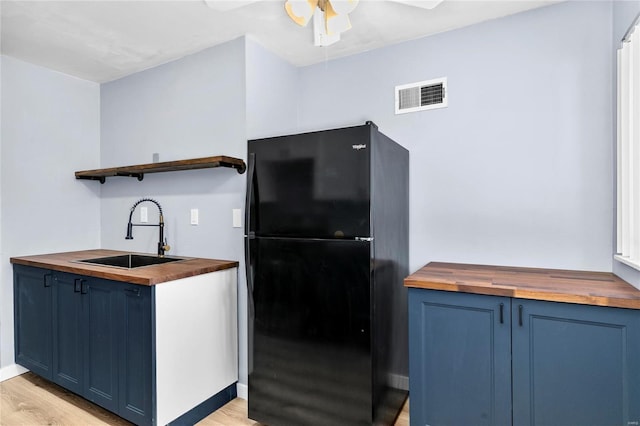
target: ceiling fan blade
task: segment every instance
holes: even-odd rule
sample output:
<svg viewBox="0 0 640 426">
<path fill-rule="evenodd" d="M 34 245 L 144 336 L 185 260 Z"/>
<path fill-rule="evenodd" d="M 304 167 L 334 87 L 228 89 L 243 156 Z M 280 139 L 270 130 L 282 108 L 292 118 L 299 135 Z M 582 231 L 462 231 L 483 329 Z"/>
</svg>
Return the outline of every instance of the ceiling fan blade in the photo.
<svg viewBox="0 0 640 426">
<path fill-rule="evenodd" d="M 240 8 L 260 0 L 204 0 L 208 7 L 214 10 L 222 12 L 239 8 Z"/>
<path fill-rule="evenodd" d="M 439 5 L 443 0 L 389 0 L 391 1 L 403 4 L 410 6 L 418 7 L 426 9 L 432 9 Z"/>
</svg>

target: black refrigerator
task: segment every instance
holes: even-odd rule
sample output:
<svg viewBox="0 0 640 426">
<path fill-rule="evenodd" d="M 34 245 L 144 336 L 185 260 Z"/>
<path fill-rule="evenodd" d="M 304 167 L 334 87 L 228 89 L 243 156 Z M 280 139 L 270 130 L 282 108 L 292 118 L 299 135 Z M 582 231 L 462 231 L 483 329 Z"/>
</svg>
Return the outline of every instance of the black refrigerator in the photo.
<svg viewBox="0 0 640 426">
<path fill-rule="evenodd" d="M 245 227 L 245 259 L 247 268 L 249 348 L 248 417 L 269 426 L 393 424 L 407 396 L 408 380 L 407 295 L 402 281 L 408 274 L 408 204 L 409 152 L 380 132 L 374 123 L 359 126 L 248 141 L 248 164 Z"/>
</svg>

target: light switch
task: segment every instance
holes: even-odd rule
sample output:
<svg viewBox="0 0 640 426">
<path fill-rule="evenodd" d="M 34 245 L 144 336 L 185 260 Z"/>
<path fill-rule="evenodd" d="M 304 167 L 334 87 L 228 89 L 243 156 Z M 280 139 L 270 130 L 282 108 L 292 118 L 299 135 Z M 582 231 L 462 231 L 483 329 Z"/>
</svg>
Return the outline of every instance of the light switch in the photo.
<svg viewBox="0 0 640 426">
<path fill-rule="evenodd" d="M 191 209 L 190 214 L 190 224 L 193 225 L 198 225 L 199 221 L 199 213 L 198 209 Z"/>
<path fill-rule="evenodd" d="M 143 223 L 147 223 L 148 221 L 148 208 L 146 207 L 141 207 L 140 210 L 140 222 Z"/>
<path fill-rule="evenodd" d="M 234 228 L 238 228 L 242 227 L 242 222 L 241 209 L 234 209 L 232 210 L 233 222 L 233 226 Z"/>
</svg>

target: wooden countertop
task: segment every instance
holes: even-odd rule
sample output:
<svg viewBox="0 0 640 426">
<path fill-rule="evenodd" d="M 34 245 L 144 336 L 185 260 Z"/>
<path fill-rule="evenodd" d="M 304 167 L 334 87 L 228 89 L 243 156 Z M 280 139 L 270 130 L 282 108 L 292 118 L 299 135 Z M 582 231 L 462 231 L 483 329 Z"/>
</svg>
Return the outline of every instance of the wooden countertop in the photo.
<svg viewBox="0 0 640 426">
<path fill-rule="evenodd" d="M 405 279 L 403 284 L 408 287 L 499 296 L 548 301 L 636 309 L 640 309 L 640 291 L 612 273 L 494 266 L 446 263 L 431 262 Z"/>
<path fill-rule="evenodd" d="M 84 263 L 76 263 L 79 260 L 126 254 L 130 252 L 101 249 L 17 257 L 11 257 L 10 263 L 37 267 L 106 279 L 144 285 L 153 285 L 165 282 L 231 268 L 239 266 L 237 261 L 219 260 L 199 258 L 190 258 L 179 256 L 185 259 L 180 261 L 131 269 L 95 265 Z"/>
</svg>

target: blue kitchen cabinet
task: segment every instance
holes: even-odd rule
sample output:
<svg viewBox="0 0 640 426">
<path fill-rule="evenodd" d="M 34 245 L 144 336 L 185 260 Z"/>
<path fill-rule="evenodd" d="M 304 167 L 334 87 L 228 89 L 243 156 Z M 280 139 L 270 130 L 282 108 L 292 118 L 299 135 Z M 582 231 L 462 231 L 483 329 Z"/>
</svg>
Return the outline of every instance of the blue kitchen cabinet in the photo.
<svg viewBox="0 0 640 426">
<path fill-rule="evenodd" d="M 83 397 L 137 424 L 152 424 L 152 374 L 153 370 L 151 350 L 151 289 L 148 287 L 14 264 L 16 356 L 17 363 Z"/>
<path fill-rule="evenodd" d="M 640 422 L 640 312 L 636 310 L 451 292 L 409 288 L 409 305 L 411 424 L 423 426 L 464 425 L 509 425 L 522 426 L 545 425 L 581 426 L 596 425 L 636 425 Z"/>
<path fill-rule="evenodd" d="M 111 411 L 117 412 L 118 402 L 118 356 L 121 337 L 119 333 L 121 318 L 118 311 L 122 283 L 86 277 L 79 276 L 81 283 L 82 315 L 83 328 L 82 339 L 83 375 L 84 375 L 82 396 L 91 401 Z"/>
<path fill-rule="evenodd" d="M 83 321 L 82 317 L 81 280 L 75 276 L 69 274 L 55 273 L 51 272 L 54 284 L 52 287 L 53 299 L 52 313 L 53 345 L 52 351 L 53 355 L 53 374 L 52 381 L 76 393 L 81 394 L 83 390 L 83 377 L 82 332 Z"/>
<path fill-rule="evenodd" d="M 116 411 L 120 416 L 136 424 L 151 424 L 153 416 L 152 376 L 155 371 L 152 353 L 152 337 L 154 333 L 152 327 L 152 294 L 151 287 L 129 284 L 125 284 L 120 292 L 119 315 L 121 320 L 118 333 L 122 347 L 120 352 L 118 361 L 119 369 L 117 379 L 119 386 L 119 404 Z"/>
<path fill-rule="evenodd" d="M 506 425 L 511 423 L 511 363 L 510 359 L 511 331 L 510 299 L 467 294 L 459 294 L 409 288 L 410 384 L 410 420 L 412 425 L 448 425 L 452 426 L 471 425 Z"/>
<path fill-rule="evenodd" d="M 50 380 L 52 379 L 52 324 L 51 320 L 52 310 L 52 275 L 50 271 L 19 266 L 14 267 L 14 317 L 15 339 L 15 356 L 16 362 L 41 376 Z"/>
<path fill-rule="evenodd" d="M 612 425 L 640 425 L 640 314 L 638 310 L 516 299 L 512 300 L 513 399 L 513 424 L 518 426 L 539 425 L 593 426 Z"/>
<path fill-rule="evenodd" d="M 17 363 L 81 396 L 138 425 L 194 424 L 235 397 L 238 377 L 237 334 L 237 262 L 195 259 L 192 265 L 182 264 L 182 278 L 168 279 L 172 269 L 130 271 L 117 268 L 95 270 L 93 266 L 86 268 L 76 260 L 96 257 L 91 251 L 11 258 L 14 270 L 15 358 Z M 214 266 L 215 271 L 202 273 L 203 263 Z M 96 278 L 93 274 L 107 274 L 115 279 Z M 132 284 L 128 279 L 144 282 L 148 284 Z M 181 352 L 198 356 L 180 356 Z M 161 285 L 151 285 L 152 280 Z"/>
</svg>

